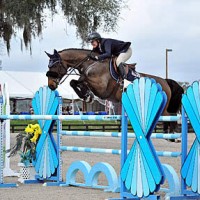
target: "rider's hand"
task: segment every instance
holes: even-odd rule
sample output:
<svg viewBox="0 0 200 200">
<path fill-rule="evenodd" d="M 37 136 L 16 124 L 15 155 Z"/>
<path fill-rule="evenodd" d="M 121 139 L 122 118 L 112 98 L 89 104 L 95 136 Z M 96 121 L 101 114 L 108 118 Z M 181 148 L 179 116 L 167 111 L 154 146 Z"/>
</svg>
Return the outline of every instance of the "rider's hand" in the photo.
<svg viewBox="0 0 200 200">
<path fill-rule="evenodd" d="M 98 56 L 95 56 L 91 54 L 90 56 L 90 60 L 91 59 L 95 61 L 99 60 L 98 59 Z"/>
</svg>

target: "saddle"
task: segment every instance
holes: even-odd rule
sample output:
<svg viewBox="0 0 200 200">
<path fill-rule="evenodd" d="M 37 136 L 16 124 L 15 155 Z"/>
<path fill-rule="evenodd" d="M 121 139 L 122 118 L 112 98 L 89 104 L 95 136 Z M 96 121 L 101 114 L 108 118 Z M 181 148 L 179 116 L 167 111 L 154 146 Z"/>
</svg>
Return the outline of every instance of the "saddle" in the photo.
<svg viewBox="0 0 200 200">
<path fill-rule="evenodd" d="M 137 78 L 139 78 L 139 73 L 136 72 L 136 63 L 129 64 L 125 63 L 124 62 L 124 67 L 126 75 L 127 79 L 126 77 L 127 80 L 132 82 L 133 81 Z M 117 81 L 119 80 L 120 76 L 118 70 L 118 68 L 116 64 L 116 60 L 117 58 L 115 57 L 113 58 L 111 58 L 110 61 L 110 71 L 111 75 L 113 78 L 114 79 Z"/>
<path fill-rule="evenodd" d="M 127 76 L 129 69 L 129 68 L 135 71 L 136 65 L 136 63 L 129 64 L 125 63 L 124 64 L 124 68 Z M 114 68 L 117 74 L 118 73 L 119 74 L 117 65 L 116 64 L 116 58 L 112 58 L 112 61 Z"/>
</svg>

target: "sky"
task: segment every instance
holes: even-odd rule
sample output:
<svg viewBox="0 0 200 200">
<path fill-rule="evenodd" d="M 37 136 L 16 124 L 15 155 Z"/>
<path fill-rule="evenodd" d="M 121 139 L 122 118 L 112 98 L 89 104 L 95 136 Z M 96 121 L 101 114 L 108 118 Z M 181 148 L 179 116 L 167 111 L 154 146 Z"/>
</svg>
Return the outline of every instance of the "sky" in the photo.
<svg viewBox="0 0 200 200">
<path fill-rule="evenodd" d="M 191 83 L 196 80 L 199 80 L 200 66 L 200 21 L 199 23 L 200 15 L 199 9 L 200 7 L 200 1 L 198 0 L 143 0 L 130 0 L 127 2 L 128 8 L 122 10 L 121 15 L 118 21 L 118 26 L 115 32 L 105 33 L 101 30 L 98 30 L 102 37 L 106 37 L 118 39 L 125 41 L 130 41 L 132 44 L 133 55 L 128 62 L 137 62 L 137 71 L 155 75 L 165 77 L 166 49 L 172 49 L 172 52 L 168 52 L 168 56 L 169 78 L 179 81 L 187 81 Z M 0 60 L 2 60 L 2 64 L 3 70 L 22 71 L 47 71 L 48 58 L 44 52 L 45 51 L 53 54 L 53 49 L 61 50 L 68 48 L 81 48 L 81 41 L 76 38 L 76 28 L 67 24 L 63 15 L 55 16 L 53 21 L 49 18 L 46 23 L 46 27 L 43 33 L 42 37 L 34 39 L 32 42 L 32 55 L 24 49 L 21 53 L 20 46 L 20 36 L 12 39 L 10 56 L 8 56 L 5 49 L 3 49 L 3 55 L 0 55 Z M 92 48 L 89 44 L 86 48 Z"/>
</svg>

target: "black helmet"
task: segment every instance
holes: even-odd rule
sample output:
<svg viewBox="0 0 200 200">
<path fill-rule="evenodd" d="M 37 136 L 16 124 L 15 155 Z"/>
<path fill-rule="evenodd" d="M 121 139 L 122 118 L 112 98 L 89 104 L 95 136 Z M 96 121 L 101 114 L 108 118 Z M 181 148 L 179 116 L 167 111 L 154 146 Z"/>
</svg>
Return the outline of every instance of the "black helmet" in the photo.
<svg viewBox="0 0 200 200">
<path fill-rule="evenodd" d="M 100 40 L 101 39 L 101 35 L 100 34 L 96 32 L 93 32 L 89 34 L 88 37 L 88 41 L 90 42 L 94 40 Z"/>
</svg>

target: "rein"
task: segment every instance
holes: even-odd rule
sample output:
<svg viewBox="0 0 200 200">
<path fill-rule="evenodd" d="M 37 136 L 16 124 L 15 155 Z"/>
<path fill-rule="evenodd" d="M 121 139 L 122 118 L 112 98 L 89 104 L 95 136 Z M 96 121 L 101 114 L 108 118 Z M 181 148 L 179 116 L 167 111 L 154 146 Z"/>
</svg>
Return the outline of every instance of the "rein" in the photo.
<svg viewBox="0 0 200 200">
<path fill-rule="evenodd" d="M 82 59 L 79 63 L 75 64 L 73 67 L 69 67 L 66 71 L 67 72 L 65 76 L 63 76 L 65 77 L 61 79 L 59 83 L 59 85 L 63 83 L 71 74 L 72 76 L 72 72 L 74 71 L 81 65 L 86 61 L 89 60 L 90 56 L 88 54 L 86 57 Z M 62 63 L 60 64 L 66 69 Z M 79 75 L 76 73 L 75 71 L 76 75 Z"/>
</svg>

